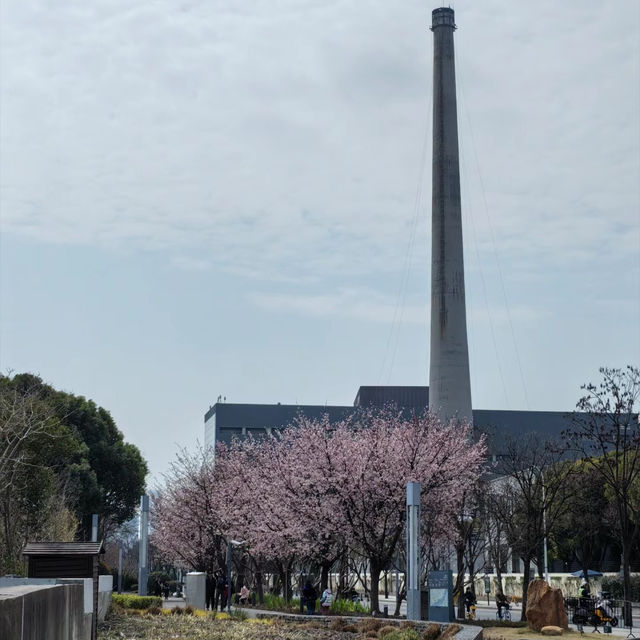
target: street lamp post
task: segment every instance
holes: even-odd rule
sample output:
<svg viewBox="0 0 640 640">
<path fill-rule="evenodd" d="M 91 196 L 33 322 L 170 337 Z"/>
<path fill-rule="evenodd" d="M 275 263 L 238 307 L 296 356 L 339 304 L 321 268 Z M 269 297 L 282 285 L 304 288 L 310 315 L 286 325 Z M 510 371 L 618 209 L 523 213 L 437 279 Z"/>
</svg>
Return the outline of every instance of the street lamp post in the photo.
<svg viewBox="0 0 640 640">
<path fill-rule="evenodd" d="M 542 487 L 543 513 L 543 545 L 544 567 L 545 581 L 550 584 L 549 578 L 548 565 L 548 550 L 546 518 L 546 500 L 545 493 L 544 476 L 541 470 Z"/>
</svg>

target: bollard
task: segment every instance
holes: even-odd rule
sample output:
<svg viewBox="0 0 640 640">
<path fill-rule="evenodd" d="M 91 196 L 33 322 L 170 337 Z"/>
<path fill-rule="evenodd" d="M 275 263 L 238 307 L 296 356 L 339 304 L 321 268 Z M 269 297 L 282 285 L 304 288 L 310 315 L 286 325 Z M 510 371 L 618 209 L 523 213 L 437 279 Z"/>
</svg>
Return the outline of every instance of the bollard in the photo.
<svg viewBox="0 0 640 640">
<path fill-rule="evenodd" d="M 383 614 L 384 618 L 388 618 L 388 607 L 386 604 L 383 609 Z"/>
</svg>

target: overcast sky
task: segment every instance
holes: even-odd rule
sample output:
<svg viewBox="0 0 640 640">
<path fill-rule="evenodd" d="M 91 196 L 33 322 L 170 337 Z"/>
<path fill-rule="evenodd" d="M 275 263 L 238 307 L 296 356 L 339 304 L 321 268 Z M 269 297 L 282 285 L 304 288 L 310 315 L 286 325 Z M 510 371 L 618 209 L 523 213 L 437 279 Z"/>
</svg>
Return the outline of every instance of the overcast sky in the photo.
<svg viewBox="0 0 640 640">
<path fill-rule="evenodd" d="M 53 386 L 89 397 L 111 411 L 126 439 L 140 446 L 157 478 L 181 446 L 192 447 L 203 438 L 203 414 L 220 394 L 230 402 L 352 404 L 360 384 L 428 384 L 432 35 L 428 28 L 433 5 L 422 1 L 242 0 L 3 0 L 0 4 L 0 222 L 0 369 L 38 373 Z M 504 1 L 456 2 L 456 47 L 468 319 L 474 408 L 572 410 L 584 382 L 596 380 L 598 366 L 640 365 L 640 2 L 636 0 Z"/>
</svg>

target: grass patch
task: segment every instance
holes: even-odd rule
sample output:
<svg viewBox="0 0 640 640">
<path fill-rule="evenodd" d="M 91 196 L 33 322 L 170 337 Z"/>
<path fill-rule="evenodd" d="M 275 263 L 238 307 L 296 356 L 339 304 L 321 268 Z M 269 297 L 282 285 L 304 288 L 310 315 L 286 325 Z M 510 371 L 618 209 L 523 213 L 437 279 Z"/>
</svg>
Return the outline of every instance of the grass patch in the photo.
<svg viewBox="0 0 640 640">
<path fill-rule="evenodd" d="M 145 610 L 153 607 L 160 608 L 162 607 L 162 598 L 154 596 L 142 596 L 126 594 L 112 594 L 111 598 L 111 602 L 116 605 L 125 609 L 132 609 Z"/>
<path fill-rule="evenodd" d="M 347 631 L 333 631 L 326 628 L 305 628 L 301 625 L 293 623 L 280 624 L 271 621 L 267 622 L 251 620 L 241 621 L 230 619 L 223 620 L 218 616 L 214 618 L 210 616 L 202 617 L 191 615 L 169 615 L 151 616 L 146 615 L 111 615 L 99 625 L 98 640 L 187 640 L 302 640 L 356 640 L 357 635 Z"/>
</svg>

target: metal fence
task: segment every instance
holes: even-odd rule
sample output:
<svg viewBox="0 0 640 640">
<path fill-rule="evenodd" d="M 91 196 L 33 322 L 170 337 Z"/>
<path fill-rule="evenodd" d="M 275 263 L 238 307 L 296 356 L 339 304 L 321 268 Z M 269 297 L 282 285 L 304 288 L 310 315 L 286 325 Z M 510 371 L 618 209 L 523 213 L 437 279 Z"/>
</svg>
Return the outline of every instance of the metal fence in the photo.
<svg viewBox="0 0 640 640">
<path fill-rule="evenodd" d="M 592 626 L 594 631 L 602 630 L 606 633 L 610 633 L 612 627 L 626 627 L 630 629 L 633 627 L 631 602 L 609 598 L 607 593 L 592 597 L 571 597 L 565 598 L 565 607 L 569 622 L 576 625 L 581 632 L 584 627 Z"/>
</svg>

